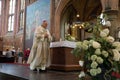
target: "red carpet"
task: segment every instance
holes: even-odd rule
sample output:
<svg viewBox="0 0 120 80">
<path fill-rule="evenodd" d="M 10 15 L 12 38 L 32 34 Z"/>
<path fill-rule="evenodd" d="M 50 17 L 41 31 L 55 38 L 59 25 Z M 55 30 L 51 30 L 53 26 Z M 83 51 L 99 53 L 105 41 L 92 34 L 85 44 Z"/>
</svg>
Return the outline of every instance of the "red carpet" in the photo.
<svg viewBox="0 0 120 80">
<path fill-rule="evenodd" d="M 25 63 L 26 64 L 18 63 L 6 63 L 9 64 L 13 64 L 18 65 L 29 66 L 31 64 L 27 64 Z"/>
</svg>

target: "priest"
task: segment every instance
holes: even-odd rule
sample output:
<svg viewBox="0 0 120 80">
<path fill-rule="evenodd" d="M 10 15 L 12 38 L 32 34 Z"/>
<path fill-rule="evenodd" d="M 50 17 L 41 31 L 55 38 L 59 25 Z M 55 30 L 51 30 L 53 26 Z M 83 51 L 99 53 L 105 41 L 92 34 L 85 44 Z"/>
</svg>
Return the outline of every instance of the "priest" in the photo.
<svg viewBox="0 0 120 80">
<path fill-rule="evenodd" d="M 45 19 L 42 23 L 42 25 L 36 28 L 35 32 L 34 37 L 32 48 L 27 62 L 28 63 L 30 64 L 30 70 L 38 71 L 36 70 L 41 71 L 45 71 L 46 69 L 46 68 L 50 66 L 50 52 L 49 54 L 50 50 L 49 45 L 51 40 L 52 42 L 52 38 L 50 33 L 48 29 L 47 28 L 48 23 L 47 22 Z"/>
</svg>

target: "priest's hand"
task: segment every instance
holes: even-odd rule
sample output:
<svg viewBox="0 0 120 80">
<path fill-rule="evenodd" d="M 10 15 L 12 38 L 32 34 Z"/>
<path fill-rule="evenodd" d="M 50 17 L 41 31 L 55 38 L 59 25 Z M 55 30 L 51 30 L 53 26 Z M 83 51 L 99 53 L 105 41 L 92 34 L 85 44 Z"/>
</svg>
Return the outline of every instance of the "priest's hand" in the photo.
<svg viewBox="0 0 120 80">
<path fill-rule="evenodd" d="M 48 38 L 48 34 L 46 33 L 45 32 L 44 38 Z"/>
</svg>

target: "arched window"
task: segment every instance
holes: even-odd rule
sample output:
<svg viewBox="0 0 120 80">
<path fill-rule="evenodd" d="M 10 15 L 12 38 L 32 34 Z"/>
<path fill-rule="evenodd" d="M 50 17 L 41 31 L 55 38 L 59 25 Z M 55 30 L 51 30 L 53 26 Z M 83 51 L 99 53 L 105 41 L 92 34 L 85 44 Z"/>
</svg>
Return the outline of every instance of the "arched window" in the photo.
<svg viewBox="0 0 120 80">
<path fill-rule="evenodd" d="M 0 1 L 0 16 L 1 14 L 2 4 L 1 0 Z"/>
<path fill-rule="evenodd" d="M 14 30 L 14 24 L 15 20 L 14 22 L 15 16 L 15 8 L 16 0 L 9 0 L 9 11 L 8 24 L 8 30 L 9 32 Z"/>
<path fill-rule="evenodd" d="M 20 18 L 19 22 L 20 20 L 19 26 L 19 30 L 23 29 L 24 28 L 24 24 L 25 12 L 25 0 L 20 0 L 20 13 L 19 20 Z"/>
</svg>

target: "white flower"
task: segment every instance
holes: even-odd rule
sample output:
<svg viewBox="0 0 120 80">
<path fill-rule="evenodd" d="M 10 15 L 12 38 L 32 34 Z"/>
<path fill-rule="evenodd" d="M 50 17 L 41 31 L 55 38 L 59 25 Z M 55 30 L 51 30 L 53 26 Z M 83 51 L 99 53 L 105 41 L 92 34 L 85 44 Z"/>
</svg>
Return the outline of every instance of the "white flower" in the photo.
<svg viewBox="0 0 120 80">
<path fill-rule="evenodd" d="M 91 58 L 92 61 L 94 61 L 98 58 L 97 57 L 96 55 L 92 55 Z"/>
<path fill-rule="evenodd" d="M 107 37 L 107 34 L 105 32 L 101 31 L 100 34 L 101 37 Z"/>
<path fill-rule="evenodd" d="M 91 68 L 97 68 L 98 65 L 97 62 L 93 61 L 91 64 Z"/>
<path fill-rule="evenodd" d="M 76 47 L 77 47 L 81 48 L 82 44 L 82 42 L 78 42 L 76 43 Z"/>
<path fill-rule="evenodd" d="M 100 49 L 96 49 L 95 52 L 96 55 L 100 55 L 101 53 Z"/>
<path fill-rule="evenodd" d="M 94 41 L 95 40 L 90 40 L 89 42 L 89 46 L 93 46 L 92 45 Z"/>
<path fill-rule="evenodd" d="M 114 54 L 113 60 L 118 61 L 120 60 L 120 54 L 118 50 L 115 49 L 111 50 L 113 51 L 113 56 Z"/>
<path fill-rule="evenodd" d="M 113 42 L 112 46 L 113 45 L 119 52 L 120 50 L 120 42 Z"/>
<path fill-rule="evenodd" d="M 90 69 L 90 73 L 92 76 L 96 76 L 97 74 L 97 73 L 96 69 Z"/>
<path fill-rule="evenodd" d="M 106 26 L 110 27 L 111 26 L 111 22 L 110 21 L 106 21 L 105 24 Z"/>
<path fill-rule="evenodd" d="M 90 69 L 90 73 L 92 76 L 96 76 L 96 75 L 101 73 L 102 71 L 100 67 L 99 67 L 95 69 Z"/>
<path fill-rule="evenodd" d="M 103 59 L 101 57 L 97 57 L 97 61 L 100 65 L 101 64 L 103 63 Z"/>
<path fill-rule="evenodd" d="M 106 41 L 111 42 L 111 43 L 114 42 L 115 39 L 111 36 L 107 36 L 109 37 L 106 37 Z"/>
<path fill-rule="evenodd" d="M 95 41 L 94 40 L 92 44 L 93 48 L 98 49 L 96 48 L 101 48 L 101 47 L 100 43 L 99 43 Z"/>
<path fill-rule="evenodd" d="M 100 74 L 101 72 L 102 71 L 100 67 L 97 68 L 97 73 Z"/>
<path fill-rule="evenodd" d="M 108 55 L 108 52 L 103 50 L 102 53 L 102 54 L 104 57 L 108 57 L 109 53 Z"/>
<path fill-rule="evenodd" d="M 83 43 L 84 44 L 88 45 L 89 43 L 89 41 L 88 40 L 84 40 Z"/>
<path fill-rule="evenodd" d="M 109 29 L 102 29 L 104 30 L 100 31 L 100 36 L 103 37 L 107 37 L 109 33 Z"/>
<path fill-rule="evenodd" d="M 118 41 L 112 43 L 114 44 L 111 44 L 115 47 L 120 47 L 120 42 L 116 42 Z"/>
<path fill-rule="evenodd" d="M 80 60 L 79 63 L 79 64 L 82 68 L 84 64 L 84 61 Z"/>
<path fill-rule="evenodd" d="M 116 47 L 117 50 L 120 51 L 120 47 Z"/>
<path fill-rule="evenodd" d="M 109 33 L 109 29 L 106 28 L 106 29 L 101 30 L 108 35 Z"/>
<path fill-rule="evenodd" d="M 76 47 L 80 48 L 84 50 L 87 50 L 88 48 L 89 41 L 86 40 L 82 42 L 77 42 L 76 45 Z"/>
<path fill-rule="evenodd" d="M 92 40 L 88 41 L 92 44 L 94 41 L 95 40 Z"/>
<path fill-rule="evenodd" d="M 79 78 L 81 78 L 85 76 L 85 72 L 83 71 L 81 71 L 79 75 Z"/>
<path fill-rule="evenodd" d="M 87 50 L 88 49 L 88 45 L 84 43 L 83 42 L 82 47 L 83 50 Z"/>
</svg>

